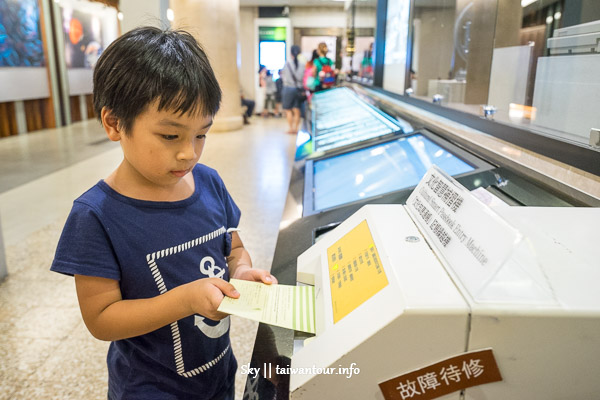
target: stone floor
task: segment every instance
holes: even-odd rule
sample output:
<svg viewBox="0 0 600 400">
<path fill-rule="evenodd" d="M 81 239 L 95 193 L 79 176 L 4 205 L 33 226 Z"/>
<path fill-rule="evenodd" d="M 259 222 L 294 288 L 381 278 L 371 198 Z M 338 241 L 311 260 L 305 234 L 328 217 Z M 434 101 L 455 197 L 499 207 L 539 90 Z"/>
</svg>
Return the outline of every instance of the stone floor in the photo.
<svg viewBox="0 0 600 400">
<path fill-rule="evenodd" d="M 121 152 L 118 144 L 107 141 L 99 124 L 91 120 L 74 124 L 69 127 L 39 132 L 0 140 L 0 170 L 5 171 L 0 178 L 0 220 L 9 275 L 0 285 L 0 400 L 9 399 L 45 400 L 52 399 L 106 399 L 107 375 L 105 360 L 108 343 L 94 339 L 85 328 L 80 316 L 72 278 L 48 272 L 61 230 L 74 198 L 112 171 L 120 162 Z M 270 269 L 293 161 L 294 136 L 285 134 L 287 124 L 281 119 L 262 119 L 255 116 L 248 125 L 239 131 L 209 134 L 201 162 L 218 170 L 242 212 L 241 236 L 253 259 L 254 267 Z M 233 348 L 240 365 L 249 362 L 257 327 L 257 323 L 233 317 L 231 331 Z M 241 399 L 246 376 L 236 375 L 236 398 Z"/>
</svg>

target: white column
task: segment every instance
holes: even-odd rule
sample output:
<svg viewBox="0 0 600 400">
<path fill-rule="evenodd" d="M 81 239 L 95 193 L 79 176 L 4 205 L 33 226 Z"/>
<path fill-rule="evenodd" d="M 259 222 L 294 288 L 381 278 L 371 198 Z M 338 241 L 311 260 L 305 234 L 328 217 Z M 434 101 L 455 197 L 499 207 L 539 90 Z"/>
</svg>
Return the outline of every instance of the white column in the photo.
<svg viewBox="0 0 600 400">
<path fill-rule="evenodd" d="M 243 126 L 243 122 L 241 105 L 238 64 L 239 26 L 239 0 L 170 0 L 171 8 L 174 12 L 173 28 L 187 30 L 196 38 L 208 55 L 212 67 L 221 87 L 223 94 L 220 110 L 216 116 L 211 131 L 227 131 L 239 129 Z"/>
<path fill-rule="evenodd" d="M 83 94 L 78 96 L 79 98 L 79 104 L 80 108 L 81 120 L 84 121 L 88 119 L 87 108 L 86 96 L 87 95 Z"/>
<path fill-rule="evenodd" d="M 14 102 L 15 106 L 15 113 L 17 126 L 17 130 L 18 134 L 26 134 L 27 132 L 27 125 L 26 114 L 23 101 L 16 101 Z"/>
</svg>

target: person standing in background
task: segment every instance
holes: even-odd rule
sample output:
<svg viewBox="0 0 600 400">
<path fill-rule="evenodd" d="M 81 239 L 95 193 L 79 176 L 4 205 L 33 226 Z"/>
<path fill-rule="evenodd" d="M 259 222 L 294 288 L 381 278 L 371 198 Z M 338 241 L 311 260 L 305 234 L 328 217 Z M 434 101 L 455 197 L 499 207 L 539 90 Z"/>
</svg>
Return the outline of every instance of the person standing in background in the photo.
<svg viewBox="0 0 600 400">
<path fill-rule="evenodd" d="M 373 43 L 370 42 L 369 49 L 364 51 L 363 58 L 361 62 L 360 69 L 360 77 L 373 78 L 373 61 L 372 57 L 373 53 Z"/>
<path fill-rule="evenodd" d="M 323 42 L 318 44 L 317 52 L 320 57 L 313 61 L 315 68 L 315 78 L 319 81 L 316 87 L 316 91 L 332 88 L 335 85 L 336 81 L 337 70 L 335 70 L 335 63 L 331 59 L 327 57 L 328 50 L 327 45 Z"/>
<path fill-rule="evenodd" d="M 288 133 L 294 134 L 297 133 L 300 125 L 301 115 L 300 110 L 306 96 L 303 82 L 305 67 L 298 59 L 300 52 L 300 47 L 294 44 L 291 48 L 291 58 L 287 60 L 281 74 L 281 80 L 283 81 L 282 102 L 283 109 L 285 109 L 288 126 Z"/>
</svg>

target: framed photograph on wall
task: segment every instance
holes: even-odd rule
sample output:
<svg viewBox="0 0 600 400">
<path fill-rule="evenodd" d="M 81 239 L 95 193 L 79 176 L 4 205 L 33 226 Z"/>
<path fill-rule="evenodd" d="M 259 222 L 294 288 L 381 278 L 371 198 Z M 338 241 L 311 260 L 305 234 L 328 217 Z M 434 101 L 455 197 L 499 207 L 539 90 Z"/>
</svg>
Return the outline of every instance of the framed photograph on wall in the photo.
<svg viewBox="0 0 600 400">
<path fill-rule="evenodd" d="M 103 49 L 102 28 L 102 21 L 98 16 L 66 6 L 61 8 L 63 30 L 65 49 L 65 56 L 67 68 L 93 68 L 97 61 Z"/>
<path fill-rule="evenodd" d="M 44 54 L 40 24 L 40 13 L 37 0 L 0 0 L 0 67 L 41 67 L 45 65 Z"/>
</svg>

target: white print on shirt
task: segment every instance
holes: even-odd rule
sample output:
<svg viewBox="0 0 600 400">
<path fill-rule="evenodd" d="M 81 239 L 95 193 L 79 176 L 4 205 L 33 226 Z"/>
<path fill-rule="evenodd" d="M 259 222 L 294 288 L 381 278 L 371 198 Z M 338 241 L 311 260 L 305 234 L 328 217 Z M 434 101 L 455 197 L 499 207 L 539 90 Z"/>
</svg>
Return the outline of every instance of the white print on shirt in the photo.
<svg viewBox="0 0 600 400">
<path fill-rule="evenodd" d="M 225 269 L 215 265 L 215 260 L 209 256 L 205 256 L 200 263 L 200 271 L 204 274 L 210 277 L 222 278 L 225 273 Z M 217 274 L 214 270 L 218 270 Z"/>
<path fill-rule="evenodd" d="M 202 236 L 176 246 L 150 253 L 146 257 L 148 265 L 160 293 L 165 293 L 167 289 L 162 277 L 157 262 L 161 259 L 180 252 L 185 251 L 214 239 L 221 237 L 221 235 L 226 234 L 226 229 L 222 226 L 221 228 Z M 206 371 L 218 363 L 230 350 L 229 343 L 224 350 L 214 359 L 198 367 L 186 371 L 184 364 L 181 339 L 180 335 L 178 322 L 176 321 L 170 324 L 173 341 L 175 363 L 177 372 L 180 376 L 189 377 L 195 376 Z M 214 260 L 210 257 L 211 264 L 209 268 L 204 262 L 207 257 L 202 259 L 200 266 L 201 271 L 210 276 L 217 276 L 222 277 L 226 269 L 214 266 Z M 226 323 L 222 321 L 218 325 L 207 330 L 212 335 L 222 336 L 226 332 L 229 325 L 229 317 Z M 202 333 L 210 337 L 205 331 L 201 328 Z M 201 324 L 208 326 L 202 319 Z M 213 332 L 212 328 L 220 327 Z M 202 271 L 202 268 L 205 268 L 207 272 Z M 215 275 L 215 269 L 219 270 Z M 223 329 L 223 333 L 217 334 Z M 195 317 L 195 322 L 199 321 Z"/>
<path fill-rule="evenodd" d="M 230 324 L 229 316 L 223 319 L 215 326 L 208 325 L 204 322 L 205 318 L 201 316 L 195 315 L 195 325 L 199 328 L 202 333 L 211 338 L 217 338 L 222 336 L 228 331 Z M 215 261 L 211 256 L 206 256 L 201 260 L 199 268 L 202 273 L 211 277 L 221 278 L 225 273 L 225 269 L 215 265 Z"/>
<path fill-rule="evenodd" d="M 229 328 L 230 324 L 230 317 L 228 316 L 220 321 L 216 326 L 207 325 L 204 321 L 205 318 L 198 315 L 195 315 L 194 319 L 195 325 L 199 328 L 202 333 L 211 338 L 217 338 L 222 336 L 226 333 Z"/>
</svg>

